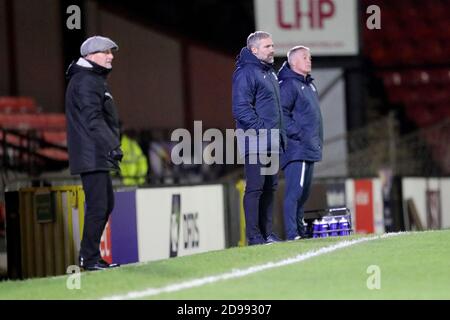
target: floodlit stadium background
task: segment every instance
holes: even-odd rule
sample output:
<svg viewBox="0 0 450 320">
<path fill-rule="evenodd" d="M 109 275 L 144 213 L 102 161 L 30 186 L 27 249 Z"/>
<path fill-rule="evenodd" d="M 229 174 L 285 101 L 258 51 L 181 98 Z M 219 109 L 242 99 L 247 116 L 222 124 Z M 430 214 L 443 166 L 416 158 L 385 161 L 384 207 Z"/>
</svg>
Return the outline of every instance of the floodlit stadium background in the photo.
<svg viewBox="0 0 450 320">
<path fill-rule="evenodd" d="M 149 1 L 0 0 L 0 241 L 0 277 L 16 279 L 64 274 L 68 266 L 75 263 L 83 223 L 84 197 L 79 180 L 68 173 L 64 109 L 65 69 L 79 54 L 79 46 L 86 37 L 99 33 L 115 40 L 120 46 L 109 81 L 125 132 L 139 143 L 147 160 L 149 169 L 138 186 L 119 176 L 114 177 L 116 206 L 103 238 L 101 248 L 105 259 L 123 264 L 163 260 L 173 256 L 187 256 L 244 245 L 242 198 L 243 185 L 242 166 L 226 164 L 207 165 L 196 157 L 197 164 L 174 165 L 171 160 L 171 132 L 179 127 L 194 131 L 194 121 L 201 121 L 201 129 L 217 128 L 223 132 L 234 127 L 231 111 L 231 78 L 236 56 L 249 34 L 257 29 L 271 32 L 276 48 L 276 69 L 281 66 L 290 47 L 301 44 L 311 47 L 313 59 L 313 75 L 319 91 L 325 131 L 324 160 L 317 166 L 312 194 L 307 204 L 307 210 L 347 206 L 350 210 L 356 234 L 382 234 L 386 232 L 435 230 L 450 228 L 450 201 L 445 195 L 450 193 L 450 155 L 449 151 L 450 79 L 450 1 L 380 0 L 333 0 Z M 275 208 L 275 231 L 283 238 L 282 201 L 284 187 L 282 173 Z M 174 208 L 179 208 L 180 222 L 177 228 L 170 224 Z M 171 242 L 178 239 L 178 251 L 171 252 Z M 200 140 L 191 142 L 205 148 L 209 143 Z M 430 258 L 441 253 L 430 250 Z"/>
</svg>

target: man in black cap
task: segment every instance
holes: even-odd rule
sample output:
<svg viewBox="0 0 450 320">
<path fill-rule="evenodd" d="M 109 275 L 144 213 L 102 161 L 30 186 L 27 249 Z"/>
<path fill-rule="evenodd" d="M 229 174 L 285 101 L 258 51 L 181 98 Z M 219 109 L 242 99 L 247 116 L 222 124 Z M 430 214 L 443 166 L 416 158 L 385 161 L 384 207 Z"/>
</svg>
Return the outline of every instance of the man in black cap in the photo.
<svg viewBox="0 0 450 320">
<path fill-rule="evenodd" d="M 80 174 L 85 195 L 86 205 L 83 233 L 79 255 L 79 265 L 85 270 L 100 270 L 118 266 L 117 264 L 109 264 L 101 258 L 99 248 L 102 234 L 114 205 L 114 194 L 110 174 L 110 170 L 119 170 L 119 163 L 123 156 L 120 146 L 120 135 L 118 115 L 112 96 L 106 84 L 106 78 L 112 68 L 113 55 L 112 50 L 118 50 L 118 45 L 106 37 L 95 36 L 87 39 L 80 47 L 81 57 L 70 65 L 67 71 L 68 83 L 65 102 L 68 138 L 69 163 L 71 174 Z"/>
</svg>

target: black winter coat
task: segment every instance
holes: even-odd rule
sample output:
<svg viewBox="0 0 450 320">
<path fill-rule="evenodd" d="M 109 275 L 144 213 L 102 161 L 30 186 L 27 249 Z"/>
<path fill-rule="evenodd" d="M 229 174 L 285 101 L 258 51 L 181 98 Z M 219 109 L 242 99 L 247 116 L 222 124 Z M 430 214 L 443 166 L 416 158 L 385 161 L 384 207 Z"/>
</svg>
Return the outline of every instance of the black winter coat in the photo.
<svg viewBox="0 0 450 320">
<path fill-rule="evenodd" d="M 71 174 L 77 174 L 96 171 L 103 171 L 118 170 L 119 166 L 118 162 L 110 157 L 109 153 L 120 146 L 120 132 L 118 116 L 113 98 L 108 89 L 106 79 L 110 69 L 105 68 L 83 58 L 79 58 L 78 62 L 70 64 L 66 74 L 70 80 L 67 87 L 65 99 L 65 107 L 67 123 L 67 133 L 69 157 L 69 163 Z"/>
</svg>

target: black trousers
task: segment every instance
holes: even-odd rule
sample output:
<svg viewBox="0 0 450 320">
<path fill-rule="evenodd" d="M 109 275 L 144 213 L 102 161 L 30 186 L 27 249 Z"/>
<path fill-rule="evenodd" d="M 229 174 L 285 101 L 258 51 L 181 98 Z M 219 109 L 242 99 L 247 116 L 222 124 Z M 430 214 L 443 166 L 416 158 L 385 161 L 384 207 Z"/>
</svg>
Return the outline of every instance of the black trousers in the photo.
<svg viewBox="0 0 450 320">
<path fill-rule="evenodd" d="M 85 210 L 83 234 L 80 249 L 80 257 L 82 257 L 84 265 L 90 265 L 94 264 L 101 258 L 100 253 L 100 243 L 102 234 L 111 213 L 114 207 L 114 196 L 111 178 L 109 172 L 105 171 L 99 171 L 80 174 L 85 195 L 86 210 Z"/>
<path fill-rule="evenodd" d="M 246 233 L 247 241 L 249 245 L 260 244 L 265 243 L 266 238 L 272 234 L 273 208 L 274 196 L 278 183 L 278 178 L 277 174 L 271 175 L 263 175 L 260 168 L 267 167 L 259 162 L 255 164 L 250 164 L 247 157 L 245 162 L 244 169 L 246 181 L 246 185 L 243 203 L 245 215 Z"/>
</svg>

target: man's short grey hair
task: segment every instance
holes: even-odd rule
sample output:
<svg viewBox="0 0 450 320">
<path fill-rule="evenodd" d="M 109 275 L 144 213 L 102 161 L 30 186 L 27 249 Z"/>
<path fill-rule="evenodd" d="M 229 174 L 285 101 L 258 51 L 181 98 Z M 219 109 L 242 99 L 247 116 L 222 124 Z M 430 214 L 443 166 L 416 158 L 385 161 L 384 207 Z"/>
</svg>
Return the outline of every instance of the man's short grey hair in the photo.
<svg viewBox="0 0 450 320">
<path fill-rule="evenodd" d="M 270 38 L 271 38 L 271 35 L 269 33 L 262 31 L 255 31 L 255 32 L 250 34 L 247 39 L 247 47 L 250 51 L 252 47 L 256 47 L 258 42 L 263 39 Z"/>
<path fill-rule="evenodd" d="M 287 54 L 288 62 L 291 65 L 292 58 L 294 54 L 298 51 L 303 50 L 310 51 L 310 48 L 309 48 L 305 46 L 299 45 L 300 46 L 296 46 L 290 49 Z"/>
</svg>

